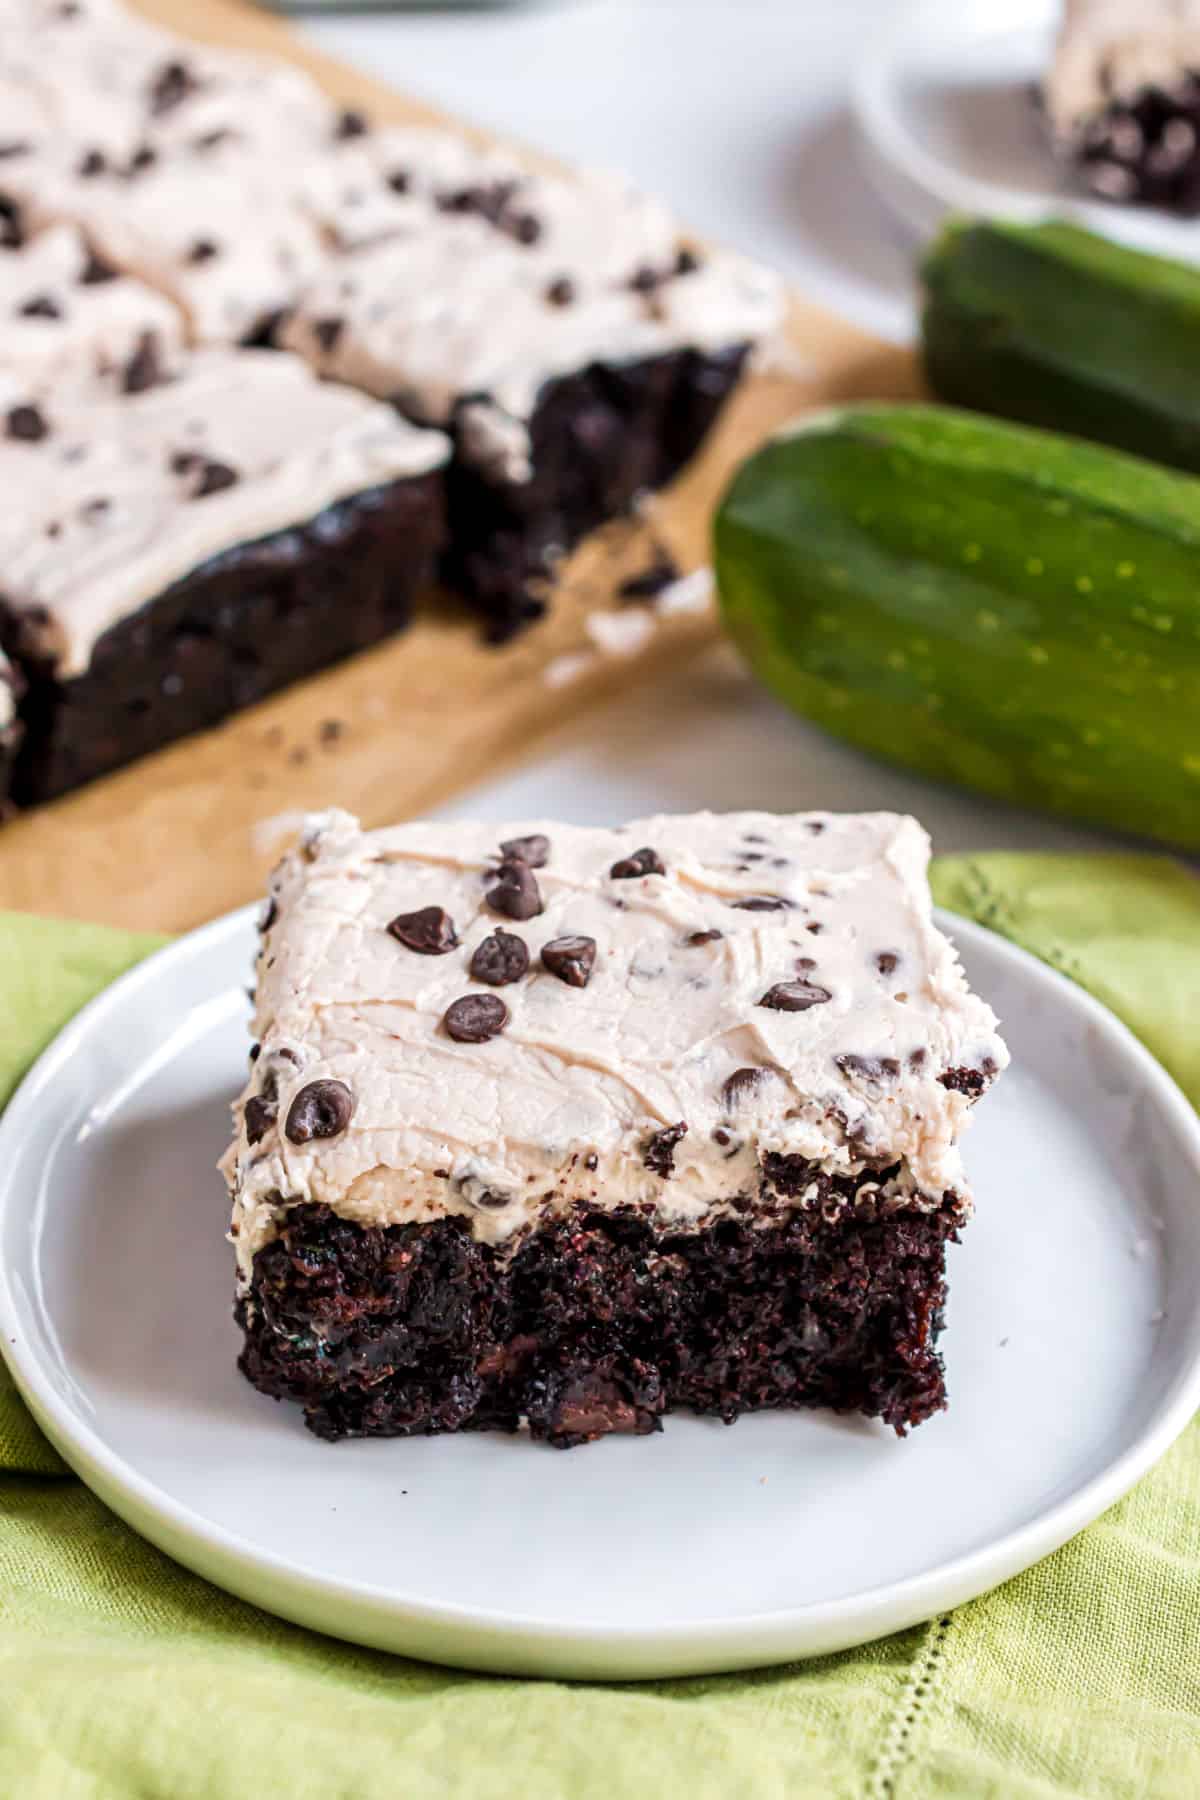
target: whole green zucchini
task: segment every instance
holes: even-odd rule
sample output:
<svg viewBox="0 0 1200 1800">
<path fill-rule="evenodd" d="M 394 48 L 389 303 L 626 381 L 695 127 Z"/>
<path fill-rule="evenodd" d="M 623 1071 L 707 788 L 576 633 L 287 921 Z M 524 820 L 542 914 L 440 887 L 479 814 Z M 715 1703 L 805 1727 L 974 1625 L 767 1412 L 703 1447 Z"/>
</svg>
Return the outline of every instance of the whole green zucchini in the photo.
<svg viewBox="0 0 1200 1800">
<path fill-rule="evenodd" d="M 819 414 L 763 447 L 736 473 L 715 517 L 715 565 L 724 616 L 755 671 L 795 710 L 857 746 L 920 771 L 1003 798 L 1200 849 L 1200 482 L 1093 445 L 945 408 L 880 404 Z"/>
<path fill-rule="evenodd" d="M 1188 470 L 1200 471 L 1200 269 L 1122 247 L 1067 223 L 1020 225 L 974 222 L 949 226 L 924 262 L 923 346 L 927 379 L 936 396 L 954 404 L 1072 433 Z"/>
</svg>

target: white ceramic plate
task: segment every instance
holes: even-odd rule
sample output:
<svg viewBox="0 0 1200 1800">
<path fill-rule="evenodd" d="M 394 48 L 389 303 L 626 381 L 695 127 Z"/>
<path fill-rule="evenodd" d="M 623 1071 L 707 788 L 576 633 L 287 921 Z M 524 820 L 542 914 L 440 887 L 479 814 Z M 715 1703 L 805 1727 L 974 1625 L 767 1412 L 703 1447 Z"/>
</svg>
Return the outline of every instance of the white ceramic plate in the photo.
<svg viewBox="0 0 1200 1800">
<path fill-rule="evenodd" d="M 923 240 L 934 233 L 947 213 L 994 216 L 1026 221 L 1052 216 L 1069 218 L 1136 247 L 1190 261 L 1200 261 L 1200 224 L 1155 211 L 1107 204 L 1086 198 L 1052 156 L 1030 93 L 1046 71 L 1061 9 L 1058 0 L 908 0 L 896 6 L 861 64 L 853 93 L 853 107 L 867 174 L 888 205 Z"/>
<path fill-rule="evenodd" d="M 829 1651 L 903 1627 L 979 1593 L 1057 1546 L 1121 1494 L 1167 1447 L 1200 1402 L 1200 1127 L 1184 1097 L 1127 1032 L 1087 996 L 997 937 L 950 920 L 972 980 L 999 1008 L 1016 1063 L 979 1111 L 969 1147 L 979 1210 L 951 1264 L 947 1359 L 952 1408 L 902 1441 L 878 1425 L 819 1413 L 749 1417 L 733 1428 L 680 1416 L 652 1439 L 612 1439 L 566 1454 L 502 1435 L 325 1445 L 304 1431 L 298 1412 L 257 1395 L 236 1372 L 224 1187 L 213 1170 L 247 1052 L 244 986 L 255 943 L 249 910 L 186 937 L 123 978 L 80 1015 L 42 1058 L 0 1122 L 0 1320 L 4 1353 L 38 1420 L 69 1462 L 113 1509 L 184 1564 L 281 1615 L 353 1640 L 463 1665 L 564 1676 L 633 1677 L 723 1670 Z"/>
</svg>

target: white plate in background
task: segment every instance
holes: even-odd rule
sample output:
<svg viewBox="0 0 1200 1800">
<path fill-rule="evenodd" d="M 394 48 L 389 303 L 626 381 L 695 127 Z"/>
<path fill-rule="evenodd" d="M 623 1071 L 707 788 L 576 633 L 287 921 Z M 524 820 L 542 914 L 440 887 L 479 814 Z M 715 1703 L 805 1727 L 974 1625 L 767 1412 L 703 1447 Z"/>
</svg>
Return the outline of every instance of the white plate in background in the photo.
<svg viewBox="0 0 1200 1800">
<path fill-rule="evenodd" d="M 852 101 L 866 173 L 887 204 L 923 243 L 949 214 L 995 216 L 1026 222 L 1049 217 L 1067 218 L 1137 248 L 1189 261 L 1200 261 L 1200 221 L 1182 220 L 1156 210 L 1107 204 L 1088 197 L 1053 157 L 1032 94 L 1048 68 L 1061 8 L 1056 0 L 907 0 L 896 6 L 860 65 Z"/>
<path fill-rule="evenodd" d="M 979 1109 L 967 1148 L 979 1210 L 951 1257 L 946 1357 L 952 1406 L 902 1441 L 877 1424 L 818 1412 L 751 1416 L 733 1427 L 677 1415 L 653 1438 L 613 1438 L 565 1454 L 502 1433 L 326 1445 L 304 1431 L 298 1410 L 261 1397 L 236 1373 L 226 1195 L 214 1168 L 246 1064 L 246 981 L 256 941 L 250 908 L 186 936 L 121 979 L 80 1014 L 41 1058 L 0 1121 L 0 1346 L 37 1419 L 71 1465 L 118 1514 L 180 1561 L 235 1593 L 301 1623 L 366 1644 L 470 1667 L 559 1676 L 628 1678 L 698 1673 L 776 1662 L 857 1644 L 952 1607 L 1024 1568 L 1097 1516 L 1164 1452 L 1200 1403 L 1200 1124 L 1184 1096 L 1123 1027 L 1081 991 L 1001 939 L 959 920 L 948 919 L 973 983 L 999 1010 L 1015 1063 Z"/>
</svg>

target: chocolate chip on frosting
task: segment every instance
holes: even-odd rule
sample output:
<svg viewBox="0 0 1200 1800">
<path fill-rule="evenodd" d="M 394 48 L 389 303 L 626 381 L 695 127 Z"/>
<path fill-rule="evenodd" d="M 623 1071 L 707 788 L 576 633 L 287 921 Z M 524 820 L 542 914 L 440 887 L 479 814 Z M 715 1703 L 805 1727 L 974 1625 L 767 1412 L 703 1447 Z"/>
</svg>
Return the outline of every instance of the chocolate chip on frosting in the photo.
<svg viewBox="0 0 1200 1800">
<path fill-rule="evenodd" d="M 323 1139 L 340 1135 L 349 1124 L 354 1108 L 353 1096 L 346 1083 L 335 1079 L 320 1079 L 307 1084 L 297 1093 L 290 1106 L 284 1132 L 291 1143 L 299 1145 L 314 1139 Z"/>
<path fill-rule="evenodd" d="M 472 978 L 492 986 L 508 985 L 521 979 L 529 969 L 530 957 L 528 947 L 520 937 L 499 928 L 479 943 L 470 959 L 469 970 Z"/>
<path fill-rule="evenodd" d="M 487 891 L 487 902 L 493 910 L 516 920 L 525 921 L 541 913 L 543 909 L 540 890 L 530 865 L 519 858 L 506 857 L 496 872 L 497 879 Z"/>
<path fill-rule="evenodd" d="M 236 484 L 239 478 L 237 472 L 230 466 L 214 459 L 204 459 L 199 481 L 193 489 L 191 497 L 197 499 L 228 488 Z"/>
<path fill-rule="evenodd" d="M 255 1145 L 263 1138 L 275 1122 L 277 1115 L 277 1103 L 273 1100 L 257 1094 L 246 1101 L 244 1111 L 244 1117 L 247 1141 L 251 1145 Z"/>
<path fill-rule="evenodd" d="M 444 909 L 436 906 L 430 906 L 405 914 L 397 915 L 386 925 L 387 932 L 408 949 L 422 955 L 443 955 L 457 947 L 459 941 L 452 918 Z"/>
<path fill-rule="evenodd" d="M 896 969 L 900 959 L 896 953 L 888 951 L 878 953 L 874 959 L 876 968 L 885 976 L 893 973 Z"/>
<path fill-rule="evenodd" d="M 721 1090 L 722 1102 L 728 1110 L 733 1111 L 762 1084 L 768 1072 L 761 1067 L 743 1067 L 733 1072 L 724 1083 Z"/>
<path fill-rule="evenodd" d="M 107 167 L 107 159 L 101 150 L 93 148 L 86 151 L 77 165 L 77 173 L 82 178 L 93 178 L 104 173 Z"/>
<path fill-rule="evenodd" d="M 699 930 L 690 934 L 685 941 L 689 947 L 699 947 L 709 943 L 723 940 L 725 934 L 718 929 Z"/>
<path fill-rule="evenodd" d="M 541 961 L 547 970 L 569 986 L 583 988 L 587 986 L 595 964 L 597 949 L 596 940 L 586 935 L 564 935 L 549 942 L 542 948 Z"/>
<path fill-rule="evenodd" d="M 18 309 L 21 317 L 36 317 L 57 320 L 62 319 L 62 310 L 58 303 L 49 294 L 40 294 L 29 299 Z"/>
<path fill-rule="evenodd" d="M 643 1162 L 648 1171 L 668 1180 L 674 1173 L 674 1155 L 676 1147 L 688 1131 L 688 1124 L 682 1120 L 653 1134 L 643 1145 Z"/>
<path fill-rule="evenodd" d="M 548 304 L 557 307 L 565 307 L 572 304 L 576 296 L 575 283 L 568 276 L 560 276 L 549 283 L 544 291 L 545 298 Z"/>
<path fill-rule="evenodd" d="M 900 1074 L 900 1064 L 894 1057 L 854 1054 L 841 1054 L 834 1057 L 835 1065 L 845 1074 L 857 1075 L 869 1080 L 895 1079 Z"/>
<path fill-rule="evenodd" d="M 149 93 L 151 115 L 157 117 L 164 115 L 175 108 L 195 90 L 199 84 L 184 62 L 177 60 L 172 60 L 163 65 L 152 83 Z"/>
<path fill-rule="evenodd" d="M 79 277 L 80 285 L 87 286 L 99 285 L 118 278 L 116 269 L 93 251 L 89 251 L 83 268 Z"/>
<path fill-rule="evenodd" d="M 148 331 L 141 334 L 133 352 L 125 366 L 122 377 L 122 391 L 127 394 L 138 394 L 156 385 L 161 380 L 163 372 L 157 334 Z"/>
<path fill-rule="evenodd" d="M 337 315 L 314 320 L 312 327 L 312 334 L 321 350 L 327 354 L 333 351 L 344 330 L 345 320 Z"/>
<path fill-rule="evenodd" d="M 469 994 L 455 1001 L 447 1008 L 443 1020 L 447 1034 L 458 1043 L 480 1043 L 490 1040 L 503 1031 L 509 1022 L 510 1016 L 508 1009 L 498 996 L 490 994 L 479 995 Z"/>
<path fill-rule="evenodd" d="M 759 1000 L 758 1005 L 773 1010 L 792 1012 L 803 1012 L 814 1006 L 829 1002 L 832 997 L 828 989 L 802 979 L 774 984 Z"/>
<path fill-rule="evenodd" d="M 412 184 L 410 173 L 403 169 L 395 169 L 387 176 L 387 185 L 391 191 L 399 195 L 405 195 L 410 191 Z"/>
<path fill-rule="evenodd" d="M 27 140 L 5 140 L 0 143 L 0 160 L 12 159 L 29 153 L 33 146 Z"/>
<path fill-rule="evenodd" d="M 348 141 L 368 134 L 370 128 L 367 116 L 359 109 L 347 107 L 341 110 L 335 122 L 334 135 L 336 141 Z"/>
<path fill-rule="evenodd" d="M 612 879 L 632 879 L 652 874 L 665 875 L 666 868 L 655 850 L 649 846 L 645 846 L 613 864 L 609 872 Z"/>
<path fill-rule="evenodd" d="M 536 833 L 502 842 L 499 847 L 502 857 L 508 860 L 524 861 L 530 868 L 536 869 L 544 867 L 548 861 L 550 853 L 550 841 L 544 834 Z"/>
<path fill-rule="evenodd" d="M 6 418 L 6 434 L 10 439 L 32 443 L 42 441 L 49 434 L 49 427 L 44 416 L 38 407 L 32 404 L 21 404 L 10 409 Z"/>
<path fill-rule="evenodd" d="M 194 241 L 187 253 L 186 261 L 192 265 L 199 265 L 216 258 L 219 254 L 219 247 L 212 239 L 201 238 Z"/>
<path fill-rule="evenodd" d="M 733 903 L 734 909 L 755 912 L 770 912 L 791 910 L 793 903 L 782 896 L 755 895 Z"/>
</svg>

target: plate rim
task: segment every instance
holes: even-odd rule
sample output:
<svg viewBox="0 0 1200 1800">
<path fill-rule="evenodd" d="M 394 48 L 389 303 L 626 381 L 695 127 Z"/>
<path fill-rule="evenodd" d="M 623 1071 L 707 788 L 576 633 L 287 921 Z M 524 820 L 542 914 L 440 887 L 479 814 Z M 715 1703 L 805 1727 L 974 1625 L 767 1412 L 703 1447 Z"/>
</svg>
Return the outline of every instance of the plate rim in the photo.
<svg viewBox="0 0 1200 1800">
<path fill-rule="evenodd" d="M 65 1462 L 128 1525 L 184 1566 L 238 1596 L 302 1625 L 361 1644 L 465 1667 L 511 1673 L 629 1679 L 719 1672 L 786 1661 L 859 1645 L 923 1621 L 982 1594 L 1051 1553 L 1123 1496 L 1167 1451 L 1200 1408 L 1200 1297 L 1174 1378 L 1118 1454 L 1071 1492 L 1002 1536 L 927 1570 L 829 1600 L 755 1613 L 651 1625 L 556 1621 L 534 1615 L 404 1597 L 365 1581 L 311 1572 L 201 1516 L 126 1460 L 57 1390 L 20 1332 L 12 1269 L 0 1258 L 0 1353 L 24 1402 Z M 217 918 L 156 950 L 93 997 L 47 1045 L 23 1078 L 0 1118 L 0 1170 L 15 1167 L 3 1154 L 96 1023 L 158 980 L 165 965 L 193 959 L 250 929 L 260 909 L 254 902 Z M 1081 986 L 1016 943 L 970 918 L 938 908 L 937 921 L 955 941 L 980 944 L 1047 988 L 1055 1004 L 1068 1003 L 1118 1045 L 1153 1098 L 1200 1151 L 1200 1116 L 1173 1078 L 1123 1021 Z M 0 1173 L 0 1231 L 14 1202 L 15 1180 Z"/>
</svg>

